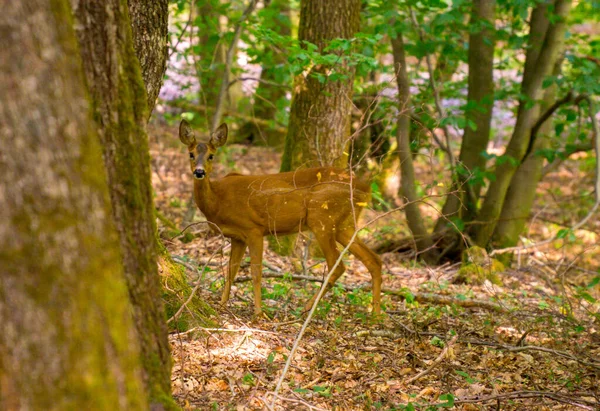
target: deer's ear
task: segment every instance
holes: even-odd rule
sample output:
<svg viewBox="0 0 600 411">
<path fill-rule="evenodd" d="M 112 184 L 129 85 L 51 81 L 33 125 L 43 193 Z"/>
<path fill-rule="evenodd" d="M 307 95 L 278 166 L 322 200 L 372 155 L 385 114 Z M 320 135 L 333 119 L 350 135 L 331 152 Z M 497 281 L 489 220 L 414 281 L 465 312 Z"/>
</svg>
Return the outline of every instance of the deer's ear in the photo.
<svg viewBox="0 0 600 411">
<path fill-rule="evenodd" d="M 179 131 L 179 137 L 182 143 L 186 144 L 188 146 L 195 145 L 196 143 L 196 139 L 193 131 L 190 124 L 184 119 L 183 119 L 180 124 Z"/>
<path fill-rule="evenodd" d="M 228 129 L 227 125 L 223 122 L 211 135 L 211 140 L 210 138 L 209 144 L 213 145 L 215 148 L 223 146 L 226 143 L 228 135 Z"/>
</svg>

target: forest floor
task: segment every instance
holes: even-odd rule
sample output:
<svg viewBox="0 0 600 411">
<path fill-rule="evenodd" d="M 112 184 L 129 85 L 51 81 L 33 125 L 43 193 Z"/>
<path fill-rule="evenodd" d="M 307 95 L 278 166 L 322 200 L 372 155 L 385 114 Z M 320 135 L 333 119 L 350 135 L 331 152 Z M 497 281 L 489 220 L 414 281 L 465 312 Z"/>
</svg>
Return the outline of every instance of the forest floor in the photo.
<svg viewBox="0 0 600 411">
<path fill-rule="evenodd" d="M 244 260 L 229 302 L 224 308 L 218 304 L 229 251 L 228 243 L 210 232 L 197 211 L 194 225 L 179 235 L 159 221 L 159 231 L 170 253 L 187 265 L 190 282 L 201 281 L 197 293 L 215 309 L 214 325 L 171 334 L 173 395 L 184 409 L 402 410 L 449 409 L 472 410 L 600 410 L 599 257 L 600 222 L 596 219 L 575 233 L 575 238 L 558 240 L 542 248 L 520 253 L 512 268 L 501 274 L 502 285 L 471 285 L 455 283 L 460 264 L 448 264 L 438 267 L 423 266 L 407 254 L 389 253 L 382 254 L 385 315 L 375 320 L 370 314 L 370 274 L 351 255 L 344 259 L 347 271 L 333 291 L 326 295 L 301 342 L 276 398 L 273 393 L 304 319 L 298 314 L 309 297 L 318 290 L 320 282 L 293 278 L 304 273 L 322 279 L 326 268 L 322 260 L 281 257 L 265 247 L 264 273 L 274 277 L 263 279 L 263 306 L 268 318 L 253 320 L 248 261 Z M 586 186 L 592 187 L 593 177 L 574 162 L 567 162 L 541 183 L 527 239 L 538 242 L 575 223 L 586 213 L 590 199 L 581 195 Z M 185 149 L 177 138 L 176 127 L 150 125 L 153 182 L 158 211 L 181 229 L 193 185 Z M 280 156 L 271 149 L 236 145 L 224 147 L 216 158 L 215 176 L 233 172 L 261 174 L 278 172 Z M 389 238 L 410 237 L 401 211 L 381 219 L 362 234 L 363 240 L 373 247 Z M 438 172 L 430 163 L 417 165 L 418 182 L 433 181 Z M 381 211 L 367 210 L 362 217 L 366 221 L 381 215 Z M 422 209 L 432 222 L 436 216 L 432 208 Z"/>
</svg>

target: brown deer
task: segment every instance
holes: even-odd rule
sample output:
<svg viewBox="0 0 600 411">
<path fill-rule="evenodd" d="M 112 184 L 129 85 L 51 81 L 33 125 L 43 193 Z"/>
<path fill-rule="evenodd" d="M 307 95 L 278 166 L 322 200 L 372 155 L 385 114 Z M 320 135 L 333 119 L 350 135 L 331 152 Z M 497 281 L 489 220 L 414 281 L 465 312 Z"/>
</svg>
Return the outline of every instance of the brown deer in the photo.
<svg viewBox="0 0 600 411">
<path fill-rule="evenodd" d="M 208 221 L 217 226 L 224 236 L 231 239 L 231 250 L 228 271 L 221 300 L 222 305 L 228 301 L 231 287 L 237 273 L 245 250 L 249 247 L 254 296 L 255 315 L 261 315 L 261 288 L 263 245 L 263 237 L 270 234 L 282 235 L 295 233 L 307 229 L 313 232 L 319 245 L 323 251 L 329 269 L 334 266 L 340 254 L 336 246 L 336 241 L 345 246 L 349 244 L 356 228 L 356 220 L 362 208 L 367 205 L 370 189 L 369 185 L 354 178 L 346 170 L 328 167 L 313 168 L 268 175 L 250 175 L 230 174 L 217 181 L 210 181 L 215 151 L 226 143 L 229 128 L 224 123 L 213 133 L 208 143 L 198 143 L 189 123 L 182 119 L 179 130 L 180 140 L 188 147 L 191 171 L 194 177 L 194 196 L 196 204 Z M 348 249 L 366 266 L 372 277 L 373 313 L 380 314 L 381 270 L 381 259 L 356 237 Z M 326 285 L 328 291 L 345 270 L 341 262 Z M 305 306 L 306 311 L 311 309 L 317 294 Z"/>
</svg>

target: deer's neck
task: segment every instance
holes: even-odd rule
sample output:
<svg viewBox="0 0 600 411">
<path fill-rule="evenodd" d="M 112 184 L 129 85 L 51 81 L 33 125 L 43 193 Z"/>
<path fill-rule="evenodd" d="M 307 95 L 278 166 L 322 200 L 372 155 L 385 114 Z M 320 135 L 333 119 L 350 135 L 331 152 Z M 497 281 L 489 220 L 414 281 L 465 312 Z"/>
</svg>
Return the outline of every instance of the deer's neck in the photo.
<svg viewBox="0 0 600 411">
<path fill-rule="evenodd" d="M 217 208 L 217 201 L 212 188 L 210 181 L 207 176 L 204 180 L 194 180 L 194 196 L 195 202 L 198 207 L 209 221 L 211 220 Z"/>
</svg>

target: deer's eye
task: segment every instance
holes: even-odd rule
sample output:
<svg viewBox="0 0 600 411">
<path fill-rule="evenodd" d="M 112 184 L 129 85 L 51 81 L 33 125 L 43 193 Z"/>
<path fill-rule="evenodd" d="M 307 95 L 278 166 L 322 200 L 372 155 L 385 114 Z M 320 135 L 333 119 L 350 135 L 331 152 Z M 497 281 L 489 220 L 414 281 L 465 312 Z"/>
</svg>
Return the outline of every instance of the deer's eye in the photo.
<svg viewBox="0 0 600 411">
<path fill-rule="evenodd" d="M 195 158 L 194 153 L 189 152 L 191 153 L 189 153 L 190 159 L 194 160 L 193 159 Z"/>
<path fill-rule="evenodd" d="M 210 154 L 208 157 L 209 160 L 213 160 L 214 156 L 213 154 Z"/>
</svg>

